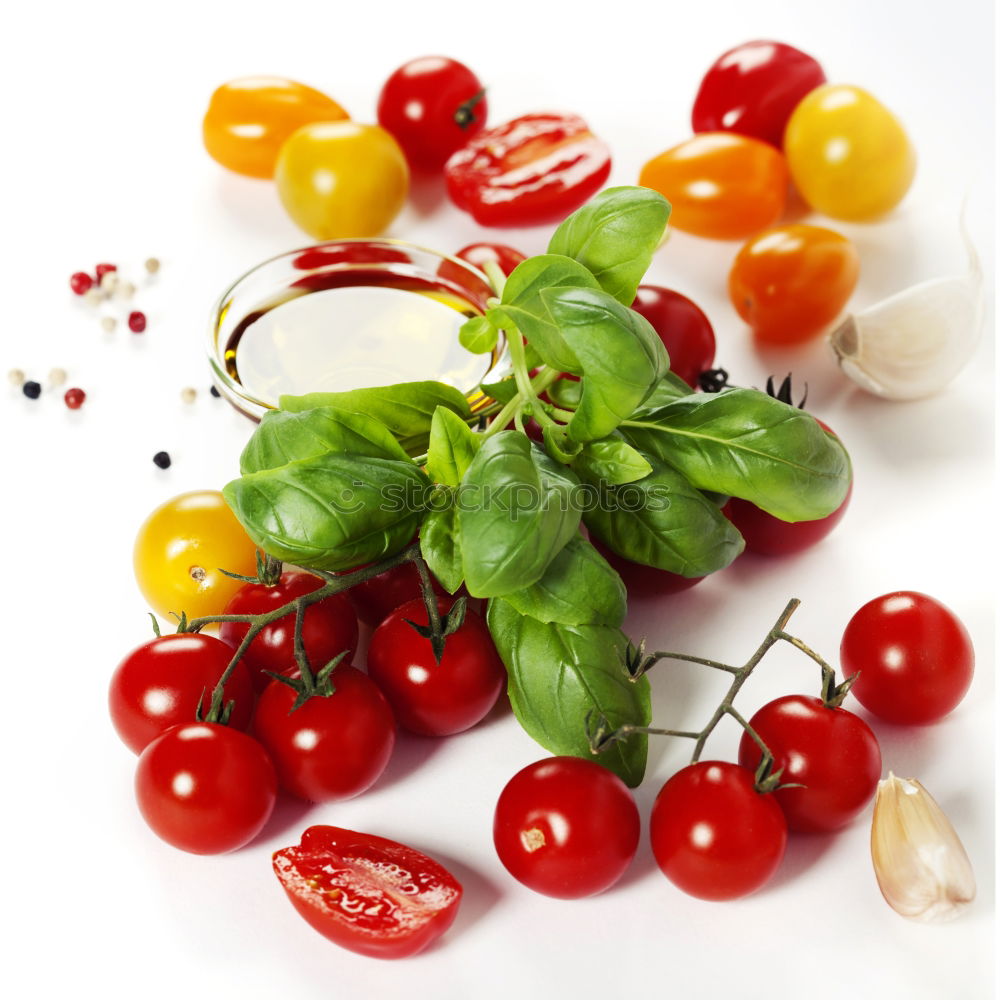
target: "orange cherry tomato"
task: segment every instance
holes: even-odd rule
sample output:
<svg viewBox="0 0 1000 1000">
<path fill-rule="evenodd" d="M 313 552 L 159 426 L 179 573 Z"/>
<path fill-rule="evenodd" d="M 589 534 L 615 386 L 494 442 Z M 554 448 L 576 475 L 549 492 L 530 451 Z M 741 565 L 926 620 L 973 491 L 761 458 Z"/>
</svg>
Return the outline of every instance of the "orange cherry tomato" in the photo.
<svg viewBox="0 0 1000 1000">
<path fill-rule="evenodd" d="M 279 150 L 288 137 L 302 126 L 319 121 L 337 121 L 347 119 L 349 115 L 338 103 L 319 91 L 289 79 L 270 77 L 248 77 L 234 80 L 220 86 L 213 94 L 203 121 L 203 139 L 207 152 L 221 165 L 240 174 L 267 179 L 273 176 Z"/>
<path fill-rule="evenodd" d="M 797 106 L 788 122 L 784 138 L 784 148 L 794 183 L 810 206 L 834 218 L 855 221 L 867 221 L 885 214 L 901 201 L 912 181 L 916 167 L 915 153 L 903 127 L 893 114 L 872 95 L 858 87 L 827 84 L 811 92 Z"/>
<path fill-rule="evenodd" d="M 403 152 L 391 134 L 379 126 L 345 122 L 309 124 L 295 132 L 281 149 L 275 172 L 275 180 L 279 196 L 287 212 L 300 227 L 318 241 L 377 236 L 389 225 L 404 205 L 409 189 L 409 169 Z"/>
<path fill-rule="evenodd" d="M 788 182 L 788 173 L 783 154 L 765 142 L 733 133 L 711 132 L 697 135 L 648 161 L 640 173 L 639 184 L 660 192 L 672 205 L 670 222 L 677 229 L 700 236 L 721 239 L 744 239 L 775 223 L 784 211 Z"/>
<path fill-rule="evenodd" d="M 760 341 L 779 344 L 799 343 L 819 334 L 837 318 L 855 288 L 859 271 L 859 259 L 856 249 L 848 239 L 829 229 L 802 224 L 771 228 L 748 242 L 737 255 L 729 276 L 729 296 L 739 315 L 749 324 Z"/>
</svg>

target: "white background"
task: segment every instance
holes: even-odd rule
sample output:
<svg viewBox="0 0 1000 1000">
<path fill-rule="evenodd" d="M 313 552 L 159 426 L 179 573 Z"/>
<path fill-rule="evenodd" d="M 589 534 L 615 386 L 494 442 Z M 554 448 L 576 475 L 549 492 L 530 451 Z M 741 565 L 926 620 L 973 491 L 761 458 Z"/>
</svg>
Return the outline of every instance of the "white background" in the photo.
<svg viewBox="0 0 1000 1000">
<path fill-rule="evenodd" d="M 994 558 L 992 309 L 981 351 L 961 379 L 935 400 L 903 405 L 873 400 L 839 377 L 821 343 L 795 356 L 759 357 L 723 295 L 735 246 L 676 235 L 654 262 L 650 278 L 692 295 L 713 319 L 721 362 L 741 384 L 791 370 L 809 383 L 811 407 L 842 435 L 854 458 L 857 483 L 848 517 L 823 545 L 781 562 L 748 557 L 680 597 L 635 604 L 627 628 L 658 646 L 741 662 L 792 595 L 804 600 L 791 630 L 833 659 L 849 615 L 869 598 L 897 587 L 929 591 L 958 611 L 975 637 L 979 667 L 971 694 L 949 720 L 927 730 L 898 729 L 876 722 L 887 769 L 922 780 L 954 820 L 979 874 L 979 899 L 958 922 L 928 928 L 901 920 L 881 899 L 868 861 L 868 814 L 839 836 L 793 839 L 778 878 L 762 893 L 730 905 L 685 897 L 658 874 L 645 841 L 622 884 L 594 900 L 562 902 L 535 895 L 509 879 L 494 856 L 489 833 L 494 799 L 512 773 L 543 754 L 507 714 L 443 743 L 404 738 L 377 788 L 352 802 L 310 809 L 284 802 L 260 841 L 230 857 L 196 858 L 165 847 L 141 823 L 131 793 L 134 759 L 112 733 L 105 706 L 107 680 L 120 658 L 149 634 L 144 604 L 131 579 L 131 545 L 137 525 L 156 504 L 189 488 L 218 488 L 232 477 L 251 424 L 208 394 L 205 325 L 215 294 L 257 260 L 309 242 L 285 217 L 271 185 L 227 174 L 202 152 L 199 123 L 211 91 L 228 77 L 282 73 L 328 91 L 360 121 L 372 120 L 380 83 L 403 60 L 436 51 L 466 60 L 489 86 L 493 122 L 536 109 L 579 111 L 615 150 L 614 183 L 634 183 L 641 163 L 689 135 L 688 111 L 703 70 L 727 47 L 754 37 L 779 37 L 818 56 L 832 79 L 868 87 L 905 121 L 921 158 L 917 181 L 902 207 L 881 225 L 836 227 L 855 240 L 863 259 L 857 309 L 912 282 L 964 267 L 957 225 L 962 196 L 987 275 L 993 275 L 992 13 L 987 0 L 954 0 L 931 8 L 907 2 L 645 4 L 620 0 L 599 11 L 580 4 L 244 3 L 21 5 L 5 18 L 0 67 L 3 78 L 3 370 L 17 367 L 43 382 L 56 365 L 89 394 L 83 410 L 72 414 L 53 390 L 34 403 L 2 387 L 4 572 L 3 871 L 7 997 L 424 997 L 666 996 L 979 998 L 991 994 L 993 910 L 993 652 Z M 453 929 L 426 955 L 395 965 L 354 956 L 319 938 L 291 909 L 270 870 L 270 854 L 314 822 L 330 822 L 399 839 L 442 859 L 466 885 L 464 906 Z M 147 254 L 163 258 L 162 276 L 136 300 L 150 315 L 147 334 L 107 333 L 66 288 L 69 273 L 111 259 L 135 277 Z M 657 724 L 697 729 L 722 691 L 720 678 L 664 664 L 653 678 Z M 388 234 L 450 250 L 487 234 L 432 193 L 397 219 Z M 747 714 L 778 693 L 817 690 L 816 670 L 789 651 L 770 656 L 738 701 Z M 653 741 L 648 778 L 636 794 L 644 822 L 659 785 L 684 761 L 689 745 Z M 545 247 L 547 228 L 495 234 L 531 253 Z M 721 727 L 708 756 L 732 756 L 738 733 Z M 166 473 L 149 460 L 163 448 L 175 459 Z M 185 384 L 200 390 L 193 407 L 178 400 Z"/>
</svg>

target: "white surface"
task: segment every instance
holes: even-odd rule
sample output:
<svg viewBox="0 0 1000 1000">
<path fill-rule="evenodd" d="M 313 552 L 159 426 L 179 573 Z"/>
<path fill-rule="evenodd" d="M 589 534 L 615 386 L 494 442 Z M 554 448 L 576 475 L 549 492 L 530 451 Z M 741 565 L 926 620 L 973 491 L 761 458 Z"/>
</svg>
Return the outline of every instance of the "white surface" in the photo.
<svg viewBox="0 0 1000 1000">
<path fill-rule="evenodd" d="M 633 182 L 643 161 L 687 136 L 689 106 L 704 68 L 728 46 L 755 37 L 780 37 L 818 56 L 832 79 L 870 88 L 906 122 L 920 155 L 919 178 L 904 204 L 884 225 L 837 227 L 857 241 L 864 262 L 856 306 L 963 264 L 956 224 L 961 197 L 969 192 L 969 226 L 992 276 L 992 14 L 987 0 L 955 0 L 932 10 L 909 2 L 643 4 L 620 0 L 599 16 L 583 5 L 254 3 L 22 5 L 4 32 L 3 365 L 42 379 L 57 365 L 89 393 L 83 410 L 71 414 L 54 391 L 31 403 L 15 389 L 0 389 L 5 465 L 3 503 L 6 707 L 1 733 L 5 794 L 3 841 L 7 997 L 450 998 L 656 996 L 983 998 L 991 993 L 993 924 L 993 649 L 994 561 L 992 308 L 983 348 L 960 382 L 931 402 L 882 404 L 841 381 L 820 345 L 794 358 L 756 356 L 723 294 L 734 245 L 676 235 L 656 259 L 649 277 L 692 295 L 711 316 L 733 381 L 756 385 L 791 368 L 810 385 L 810 405 L 843 437 L 854 457 L 857 484 L 848 518 L 822 546 L 797 558 L 774 562 L 749 558 L 671 602 L 636 605 L 627 627 L 654 645 L 742 661 L 791 595 L 804 600 L 792 630 L 832 658 L 849 615 L 869 598 L 894 588 L 925 589 L 956 609 L 973 633 L 980 662 L 972 691 L 950 720 L 922 731 L 877 725 L 887 768 L 919 778 L 940 801 L 963 837 L 979 877 L 979 898 L 963 918 L 945 927 L 910 925 L 883 904 L 869 866 L 866 818 L 838 836 L 793 840 L 779 876 L 767 890 L 736 904 L 701 903 L 675 890 L 655 869 L 645 840 L 623 884 L 594 900 L 564 903 L 534 895 L 508 878 L 493 854 L 489 829 L 496 794 L 516 769 L 543 755 L 508 715 L 441 744 L 402 739 L 385 779 L 359 800 L 312 810 L 285 803 L 259 842 L 227 858 L 191 857 L 160 844 L 139 819 L 130 790 L 135 759 L 116 739 L 105 714 L 106 683 L 121 655 L 148 636 L 144 605 L 131 580 L 131 539 L 155 504 L 186 489 L 223 485 L 252 426 L 209 393 L 203 334 L 214 295 L 258 260 L 308 242 L 284 216 L 271 185 L 228 175 L 201 151 L 199 121 L 212 88 L 229 77 L 264 72 L 288 75 L 330 92 L 360 120 L 372 120 L 380 82 L 406 58 L 437 51 L 466 60 L 490 86 L 491 120 L 552 108 L 579 111 L 613 147 L 615 184 Z M 380 963 L 343 952 L 314 934 L 290 908 L 270 870 L 269 855 L 313 822 L 331 822 L 400 839 L 442 859 L 467 886 L 459 921 L 433 951 L 406 963 Z M 106 334 L 65 286 L 70 272 L 112 259 L 134 276 L 147 254 L 163 258 L 162 276 L 136 300 L 150 317 L 146 335 Z M 654 676 L 658 724 L 700 727 L 721 689 L 719 679 L 677 666 Z M 388 233 L 448 250 L 489 234 L 426 192 Z M 815 690 L 815 671 L 787 650 L 766 660 L 738 703 L 748 712 L 780 692 Z M 645 826 L 654 793 L 690 751 L 687 744 L 653 742 L 648 778 L 637 794 Z M 548 229 L 492 234 L 530 253 L 543 249 Z M 708 755 L 732 755 L 738 733 L 722 727 Z M 162 448 L 175 460 L 164 473 L 149 458 Z M 199 387 L 194 407 L 178 401 L 183 385 Z"/>
</svg>

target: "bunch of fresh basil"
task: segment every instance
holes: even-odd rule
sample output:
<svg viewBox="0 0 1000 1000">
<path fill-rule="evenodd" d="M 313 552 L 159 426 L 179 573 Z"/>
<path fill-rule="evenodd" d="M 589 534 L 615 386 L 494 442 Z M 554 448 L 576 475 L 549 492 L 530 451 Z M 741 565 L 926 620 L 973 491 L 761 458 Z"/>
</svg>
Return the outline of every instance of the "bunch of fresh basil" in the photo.
<svg viewBox="0 0 1000 1000">
<path fill-rule="evenodd" d="M 422 556 L 446 590 L 489 599 L 487 622 L 508 672 L 513 711 L 526 731 L 551 753 L 589 756 L 586 717 L 602 715 L 612 727 L 650 723 L 648 679 L 631 680 L 624 667 L 626 594 L 620 577 L 579 531 L 581 522 L 610 549 L 629 560 L 688 576 L 706 575 L 729 564 L 742 551 L 743 539 L 719 509 L 727 496 L 738 496 L 787 521 L 814 519 L 830 514 L 847 495 L 851 466 L 843 446 L 808 414 L 756 390 L 729 389 L 717 394 L 697 394 L 669 371 L 669 360 L 657 333 L 629 306 L 665 230 L 670 207 L 658 193 L 624 186 L 606 190 L 558 226 L 546 253 L 520 263 L 484 316 L 470 320 L 461 330 L 461 343 L 474 352 L 489 352 L 506 336 L 513 375 L 483 389 L 495 400 L 486 427 L 460 392 L 433 381 L 281 399 L 281 408 L 266 415 L 241 456 L 241 478 L 225 486 L 225 497 L 253 540 L 268 554 L 300 566 L 337 571 L 393 555 L 419 534 Z M 646 737 L 637 733 L 598 759 L 634 787 L 645 769 Z M 529 416 L 542 425 L 544 446 L 530 440 L 522 428 Z"/>
</svg>

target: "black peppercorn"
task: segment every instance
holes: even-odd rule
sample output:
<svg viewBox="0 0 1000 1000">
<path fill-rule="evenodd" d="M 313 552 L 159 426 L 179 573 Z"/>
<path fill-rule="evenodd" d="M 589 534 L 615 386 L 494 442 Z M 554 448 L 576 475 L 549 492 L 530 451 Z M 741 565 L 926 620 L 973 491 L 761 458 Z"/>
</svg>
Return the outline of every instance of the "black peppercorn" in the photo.
<svg viewBox="0 0 1000 1000">
<path fill-rule="evenodd" d="M 210 388 L 211 395 L 214 397 L 219 398 L 221 394 L 215 385 L 212 385 Z"/>
<path fill-rule="evenodd" d="M 153 457 L 153 461 L 156 466 L 162 469 L 166 469 L 170 467 L 171 463 L 170 455 L 164 451 L 156 453 Z"/>
<path fill-rule="evenodd" d="M 41 385 L 36 381 L 25 381 L 22 387 L 22 390 L 25 396 L 31 399 L 37 399 L 41 393 Z"/>
</svg>

